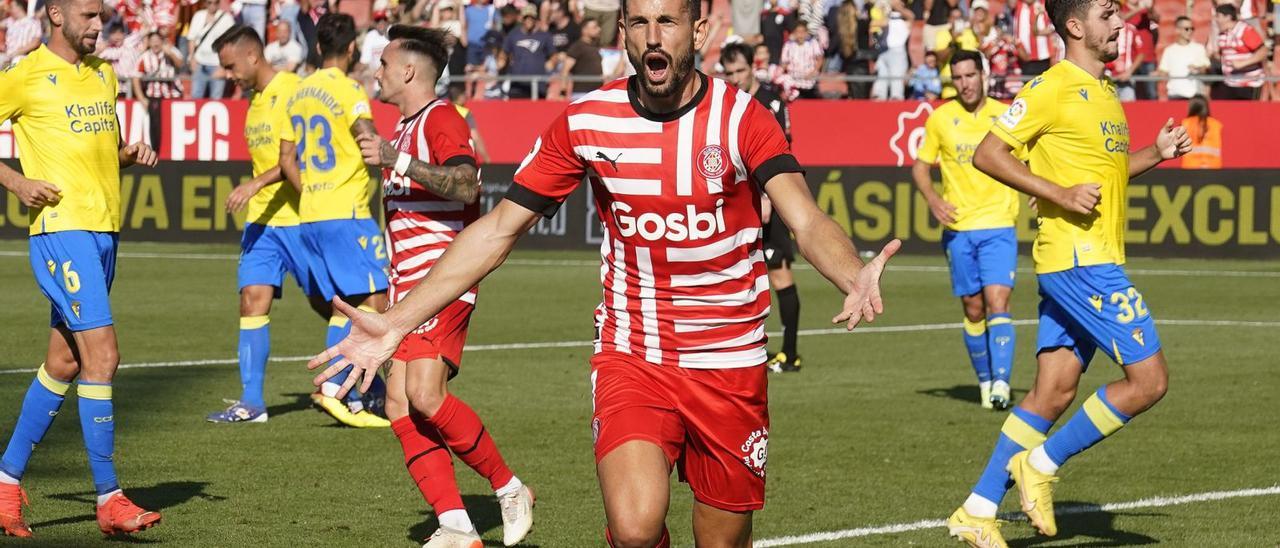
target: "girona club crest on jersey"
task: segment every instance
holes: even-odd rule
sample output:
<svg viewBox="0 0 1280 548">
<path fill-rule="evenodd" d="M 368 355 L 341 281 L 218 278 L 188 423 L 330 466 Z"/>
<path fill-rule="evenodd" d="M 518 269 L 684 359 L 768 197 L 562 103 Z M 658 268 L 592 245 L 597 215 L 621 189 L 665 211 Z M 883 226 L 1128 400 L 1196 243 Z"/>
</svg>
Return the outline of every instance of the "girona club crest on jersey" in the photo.
<svg viewBox="0 0 1280 548">
<path fill-rule="evenodd" d="M 766 470 L 768 447 L 768 432 L 767 428 L 762 428 L 751 433 L 743 443 L 740 448 L 743 454 L 742 461 L 752 473 L 761 478 L 766 477 Z"/>
<path fill-rule="evenodd" d="M 727 170 L 727 154 L 724 148 L 718 145 L 709 145 L 702 148 L 698 155 L 697 165 L 700 173 L 703 177 L 711 179 L 723 177 Z"/>
</svg>

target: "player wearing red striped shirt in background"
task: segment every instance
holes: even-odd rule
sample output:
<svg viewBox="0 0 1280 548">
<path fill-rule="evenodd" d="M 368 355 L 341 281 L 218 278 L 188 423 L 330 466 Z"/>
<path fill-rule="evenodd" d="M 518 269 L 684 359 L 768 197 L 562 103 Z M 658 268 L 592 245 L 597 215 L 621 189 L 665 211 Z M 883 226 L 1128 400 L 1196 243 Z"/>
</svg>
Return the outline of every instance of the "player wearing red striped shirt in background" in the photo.
<svg viewBox="0 0 1280 548">
<path fill-rule="evenodd" d="M 365 163 L 382 169 L 383 197 L 387 220 L 386 241 L 391 252 L 390 303 L 401 302 L 427 274 L 460 231 L 479 217 L 478 199 L 481 188 L 469 127 L 451 103 L 436 97 L 434 89 L 442 68 L 447 66 L 447 35 L 443 31 L 399 25 L 391 27 L 376 75 L 382 101 L 395 105 L 403 117 L 391 142 L 371 133 L 359 139 Z M 469 322 L 478 293 L 474 283 L 445 307 L 410 329 L 392 356 L 386 379 L 387 386 L 386 413 L 401 444 L 409 473 L 434 511 L 441 526 L 424 545 L 428 548 L 480 548 L 483 544 L 466 511 L 455 479 L 450 451 L 478 473 L 488 479 L 499 500 L 504 526 L 504 544 L 510 546 L 522 541 L 532 527 L 533 494 L 506 465 L 493 440 L 474 411 L 447 390 L 447 381 L 458 373 Z"/>
<path fill-rule="evenodd" d="M 543 216 L 551 216 L 588 173 L 607 234 L 602 251 L 604 298 L 596 314 L 597 336 L 592 364 L 595 453 L 608 524 L 604 535 L 612 546 L 670 546 L 665 526 L 671 468 L 677 467 L 694 492 L 693 530 L 699 546 L 749 546 L 752 512 L 763 507 L 768 435 L 764 321 L 769 311 L 769 288 L 761 243 L 760 199 L 766 191 L 776 211 L 794 231 L 801 252 L 847 296 L 834 320 L 850 328 L 883 312 L 878 283 L 886 262 L 901 245 L 895 240 L 865 266 L 843 230 L 818 209 L 773 114 L 745 93 L 693 70 L 693 54 L 709 37 L 697 0 L 631 0 L 624 3 L 621 26 L 636 76 L 609 84 L 570 105 L 535 143 L 504 200 L 462 232 L 416 290 L 383 314 L 362 313 L 335 301 L 354 320 L 351 335 L 310 362 L 313 369 L 340 355 L 338 362 L 316 378 L 320 382 L 351 364 L 360 372 L 344 382 L 347 389 L 391 358 L 405 336 L 457 300 L 502 263 L 519 238 Z"/>
</svg>

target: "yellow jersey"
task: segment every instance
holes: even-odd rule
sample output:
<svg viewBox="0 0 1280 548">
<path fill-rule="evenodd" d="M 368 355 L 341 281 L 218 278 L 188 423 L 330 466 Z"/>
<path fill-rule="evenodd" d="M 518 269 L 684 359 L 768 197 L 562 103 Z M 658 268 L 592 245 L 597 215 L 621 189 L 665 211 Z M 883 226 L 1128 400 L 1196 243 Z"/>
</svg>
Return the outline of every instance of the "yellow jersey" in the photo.
<svg viewBox="0 0 1280 548">
<path fill-rule="evenodd" d="M 372 196 L 372 180 L 350 128 L 359 119 L 372 119 L 369 101 L 363 87 L 336 68 L 320 69 L 303 80 L 287 107 L 290 123 L 283 128 L 280 139 L 293 142 L 297 145 L 299 173 L 302 185 L 299 213 L 302 223 L 340 219 L 371 218 L 369 203 Z"/>
<path fill-rule="evenodd" d="M 1018 192 L 973 167 L 973 154 L 992 126 L 997 117 L 1005 112 L 1007 105 L 988 97 L 976 112 L 970 113 L 957 101 L 950 101 L 937 108 L 927 120 L 925 138 L 917 153 L 917 160 L 940 165 L 943 185 L 942 198 L 956 207 L 954 222 L 945 227 L 951 230 L 962 231 L 1014 227 L 1018 213 Z"/>
<path fill-rule="evenodd" d="M 42 45 L 24 59 L 0 71 L 0 120 L 11 120 L 18 147 L 22 170 L 27 178 L 51 183 L 61 191 L 61 200 L 55 205 L 30 209 L 30 235 L 72 230 L 119 232 L 121 225 L 120 172 L 119 155 L 120 133 L 116 110 L 118 80 L 110 62 L 86 55 L 79 64 L 71 64 Z"/>
<path fill-rule="evenodd" d="M 1100 184 L 1101 199 L 1094 212 L 1088 215 L 1075 214 L 1045 200 L 1039 202 L 1039 230 L 1032 250 L 1037 273 L 1049 273 L 1067 270 L 1077 266 L 1124 263 L 1125 202 L 1129 163 L 1129 127 L 1113 83 L 1108 78 L 1098 79 L 1065 59 L 1027 84 L 993 126 L 993 133 L 1012 147 L 1028 147 L 1029 167 L 1033 173 L 1063 187 L 1089 183 Z"/>
<path fill-rule="evenodd" d="M 244 133 L 251 159 L 253 176 L 258 176 L 276 166 L 279 159 L 279 138 L 283 129 L 289 125 L 288 103 L 297 91 L 301 78 L 293 73 L 281 71 L 276 74 L 263 90 L 252 97 L 247 113 Z M 299 224 L 299 192 L 287 181 L 266 186 L 249 201 L 247 217 L 248 222 L 272 226 L 293 226 Z"/>
</svg>

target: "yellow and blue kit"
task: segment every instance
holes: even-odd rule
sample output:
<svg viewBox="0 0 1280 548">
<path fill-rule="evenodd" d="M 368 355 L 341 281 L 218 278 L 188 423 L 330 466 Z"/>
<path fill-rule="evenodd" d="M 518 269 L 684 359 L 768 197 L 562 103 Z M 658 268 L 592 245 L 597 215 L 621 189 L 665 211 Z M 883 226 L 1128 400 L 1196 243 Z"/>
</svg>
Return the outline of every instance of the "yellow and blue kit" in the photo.
<svg viewBox="0 0 1280 548">
<path fill-rule="evenodd" d="M 1062 61 L 1024 87 L 1007 111 L 999 117 L 991 132 L 1014 148 L 1027 147 L 1031 172 L 1063 187 L 1093 183 L 1100 184 L 1101 199 L 1094 212 L 1086 215 L 1073 213 L 1043 199 L 1039 205 L 1039 229 L 1033 252 L 1042 297 L 1038 343 L 1040 350 L 1063 347 L 1072 348 L 1086 367 L 1095 349 L 1101 349 L 1120 365 L 1137 362 L 1155 354 L 1161 347 L 1150 310 L 1124 271 L 1125 200 L 1128 179 L 1130 138 L 1128 123 L 1111 80 L 1097 78 L 1069 61 Z"/>
<path fill-rule="evenodd" d="M 308 252 L 310 283 L 308 293 L 325 297 L 361 295 L 385 291 L 389 264 L 381 229 L 371 217 L 372 180 L 350 128 L 360 119 L 372 120 L 369 102 L 363 87 L 335 67 L 317 71 L 303 80 L 287 107 L 290 122 L 283 131 L 280 139 L 296 143 L 302 190 L 299 209 L 303 240 Z"/>
<path fill-rule="evenodd" d="M 275 297 L 280 298 L 285 273 L 291 274 L 305 293 L 309 286 L 309 266 L 299 224 L 299 192 L 287 182 L 267 185 L 251 199 L 248 205 L 247 218 L 242 237 L 238 276 L 239 289 L 253 285 L 270 285 L 275 287 Z M 280 134 L 289 125 L 288 104 L 296 92 L 301 80 L 295 73 L 278 72 L 261 92 L 255 94 L 250 101 L 245 124 L 245 136 L 255 178 L 278 165 Z"/>
<path fill-rule="evenodd" d="M 110 63 L 90 55 L 73 65 L 42 45 L 24 59 L 0 72 L 0 120 L 11 120 L 25 177 L 47 182 L 60 189 L 61 199 L 57 204 L 30 209 L 30 262 L 40 289 L 52 303 L 51 325 L 64 324 L 75 332 L 113 324 L 108 297 L 114 274 L 117 242 L 121 223 L 119 160 L 120 133 L 116 111 L 118 81 Z"/>
<path fill-rule="evenodd" d="M 973 154 L 996 120 L 1007 108 L 1005 104 L 988 98 L 976 112 L 968 112 L 959 101 L 950 101 L 935 109 L 926 123 L 926 134 L 916 159 L 940 166 L 943 184 L 942 198 L 956 207 L 953 222 L 945 226 L 941 241 L 950 266 L 953 292 L 955 296 L 975 295 L 988 285 L 1014 286 L 1017 256 L 1016 232 L 1014 228 L 1018 212 L 1018 193 L 978 170 L 973 164 Z"/>
</svg>

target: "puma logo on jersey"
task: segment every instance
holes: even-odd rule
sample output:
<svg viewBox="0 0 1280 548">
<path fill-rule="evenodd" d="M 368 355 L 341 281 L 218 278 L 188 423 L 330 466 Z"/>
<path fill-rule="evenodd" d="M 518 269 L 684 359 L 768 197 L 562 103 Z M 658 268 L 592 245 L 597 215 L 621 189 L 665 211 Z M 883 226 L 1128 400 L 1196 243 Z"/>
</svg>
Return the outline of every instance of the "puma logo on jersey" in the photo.
<svg viewBox="0 0 1280 548">
<path fill-rule="evenodd" d="M 626 237 L 638 235 L 643 239 L 651 241 L 665 240 L 677 242 L 707 239 L 721 233 L 726 230 L 722 207 L 725 200 L 717 200 L 714 212 L 699 212 L 694 205 L 688 204 L 683 212 L 674 212 L 666 215 L 650 212 L 634 216 L 628 214 L 633 210 L 628 204 L 621 202 L 614 202 L 611 207 L 620 235 Z"/>
<path fill-rule="evenodd" d="M 602 160 L 606 161 L 612 166 L 615 171 L 617 170 L 617 162 L 621 157 L 622 153 L 620 151 L 616 158 L 610 158 L 601 151 L 597 151 L 596 158 Z"/>
</svg>

